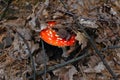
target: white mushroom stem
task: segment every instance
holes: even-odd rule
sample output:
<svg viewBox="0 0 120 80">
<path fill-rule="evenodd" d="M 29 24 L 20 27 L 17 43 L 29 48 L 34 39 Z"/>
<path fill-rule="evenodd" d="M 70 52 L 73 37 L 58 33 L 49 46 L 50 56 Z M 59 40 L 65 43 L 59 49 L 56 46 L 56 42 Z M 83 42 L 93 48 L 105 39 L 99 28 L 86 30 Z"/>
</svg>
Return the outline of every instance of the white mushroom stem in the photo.
<svg viewBox="0 0 120 80">
<path fill-rule="evenodd" d="M 62 47 L 63 52 L 62 57 L 68 57 L 71 53 L 72 52 L 74 51 L 76 47 L 74 46 L 70 46 L 70 49 L 68 50 L 67 51 L 66 47 Z"/>
<path fill-rule="evenodd" d="M 67 53 L 66 47 L 62 47 L 63 52 L 62 57 L 68 57 L 69 55 Z"/>
</svg>

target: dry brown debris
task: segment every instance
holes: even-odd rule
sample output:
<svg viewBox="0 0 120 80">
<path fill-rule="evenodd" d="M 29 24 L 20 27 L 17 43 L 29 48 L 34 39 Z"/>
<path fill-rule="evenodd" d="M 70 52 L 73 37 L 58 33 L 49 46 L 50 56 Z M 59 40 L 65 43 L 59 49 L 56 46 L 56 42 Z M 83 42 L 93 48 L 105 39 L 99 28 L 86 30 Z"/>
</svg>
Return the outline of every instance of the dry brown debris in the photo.
<svg viewBox="0 0 120 80">
<path fill-rule="evenodd" d="M 120 4 L 120 0 L 67 0 L 63 0 L 64 4 L 64 6 L 61 1 L 62 0 L 34 0 L 28 1 L 30 0 L 24 0 L 20 1 L 18 0 L 14 0 L 10 5 L 7 12 L 4 17 L 0 22 L 0 80 L 29 80 L 28 77 L 31 76 L 34 71 L 33 68 L 30 56 L 32 56 L 36 68 L 36 72 L 44 70 L 46 65 L 46 68 L 52 67 L 57 64 L 65 64 L 63 63 L 72 59 L 80 56 L 88 52 L 91 55 L 71 64 L 55 70 L 53 70 L 48 73 L 46 73 L 46 80 L 102 80 L 108 80 L 112 79 L 112 77 L 105 67 L 100 59 L 96 54 L 93 48 L 91 48 L 92 46 L 87 38 L 88 38 L 81 30 L 78 26 L 77 27 L 74 18 L 73 20 L 73 15 L 77 16 L 76 20 L 84 27 L 84 29 L 90 36 L 93 40 L 98 50 L 102 51 L 102 55 L 116 75 L 118 75 L 118 79 L 120 79 Z M 76 42 L 74 46 L 70 47 L 65 47 L 69 56 L 68 57 L 64 59 L 62 56 L 63 51 L 60 47 L 56 47 L 48 44 L 44 42 L 44 49 L 42 43 L 41 45 L 41 40 L 39 36 L 39 32 L 44 29 L 46 28 L 47 22 L 49 22 L 50 21 L 56 21 L 57 25 L 55 26 L 58 30 L 57 34 L 63 37 L 67 35 L 67 36 L 71 35 L 66 33 L 66 35 L 64 35 L 66 31 L 70 31 L 70 32 L 75 34 L 76 36 Z M 1 14 L 5 13 L 4 12 L 5 7 L 7 4 L 7 0 L 0 0 L 0 20 L 1 18 Z M 39 75 L 41 76 L 36 76 L 36 80 L 43 80 L 45 77 L 45 75 Z M 21 38 L 20 34 L 24 37 L 25 41 Z M 28 46 L 29 46 L 30 50 L 32 54 L 30 55 Z M 27 47 L 26 42 L 29 43 Z M 118 46 L 117 48 L 115 47 Z"/>
</svg>

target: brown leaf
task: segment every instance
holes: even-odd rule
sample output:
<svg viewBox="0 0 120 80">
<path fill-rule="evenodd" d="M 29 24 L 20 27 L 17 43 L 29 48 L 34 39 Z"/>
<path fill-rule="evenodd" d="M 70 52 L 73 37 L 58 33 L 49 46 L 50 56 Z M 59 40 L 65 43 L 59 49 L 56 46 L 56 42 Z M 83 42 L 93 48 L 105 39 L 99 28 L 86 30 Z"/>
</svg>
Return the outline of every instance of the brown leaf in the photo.
<svg viewBox="0 0 120 80">
<path fill-rule="evenodd" d="M 105 67 L 102 62 L 99 62 L 98 65 L 97 65 L 93 68 L 90 67 L 85 69 L 84 72 L 87 73 L 99 73 L 103 71 L 104 69 L 105 71 Z"/>
<path fill-rule="evenodd" d="M 5 27 L 1 27 L 0 25 L 0 41 L 1 43 L 3 39 L 6 35 L 6 28 Z"/>
<path fill-rule="evenodd" d="M 59 76 L 60 79 L 63 80 L 73 80 L 73 75 L 77 73 L 77 71 L 74 66 L 66 66 L 66 67 L 59 69 L 53 71 L 54 75 Z"/>
<path fill-rule="evenodd" d="M 43 64 L 45 61 L 44 62 L 46 56 L 46 62 L 48 62 L 49 59 L 47 55 L 45 56 L 44 57 L 45 54 L 43 50 L 41 50 L 41 52 L 40 50 L 36 56 L 35 60 L 38 65 Z"/>
<path fill-rule="evenodd" d="M 77 37 L 76 35 L 75 39 L 78 40 L 80 45 L 82 45 L 81 48 L 82 49 L 87 46 L 87 40 L 84 34 L 85 33 L 77 32 Z"/>
<path fill-rule="evenodd" d="M 80 20 L 79 18 L 80 25 L 81 23 L 84 27 L 91 28 L 98 28 L 98 25 L 97 25 L 95 20 L 87 19 L 88 18 L 84 19 L 86 18 L 81 18 Z"/>
<path fill-rule="evenodd" d="M 16 27 L 14 26 L 19 27 L 23 27 L 25 23 L 25 20 L 21 18 L 19 18 L 15 20 L 9 20 L 5 22 L 4 23 L 5 26 L 13 26 Z"/>
<path fill-rule="evenodd" d="M 95 67 L 97 64 L 98 63 L 100 62 L 100 58 L 97 57 L 99 56 L 94 55 L 92 56 L 91 56 L 89 61 L 88 62 L 89 66 L 91 67 Z"/>
</svg>

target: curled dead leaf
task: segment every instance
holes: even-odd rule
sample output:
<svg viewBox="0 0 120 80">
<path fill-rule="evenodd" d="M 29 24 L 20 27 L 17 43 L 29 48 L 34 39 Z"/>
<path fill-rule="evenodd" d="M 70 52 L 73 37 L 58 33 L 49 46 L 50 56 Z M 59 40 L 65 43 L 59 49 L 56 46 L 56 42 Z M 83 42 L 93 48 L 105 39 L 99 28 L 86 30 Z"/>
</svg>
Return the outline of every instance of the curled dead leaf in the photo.
<svg viewBox="0 0 120 80">
<path fill-rule="evenodd" d="M 82 49 L 87 46 L 87 38 L 86 38 L 84 33 L 78 32 L 77 33 L 77 34 L 75 38 L 77 41 L 78 39 L 80 46 L 81 44 L 81 49 Z"/>
</svg>

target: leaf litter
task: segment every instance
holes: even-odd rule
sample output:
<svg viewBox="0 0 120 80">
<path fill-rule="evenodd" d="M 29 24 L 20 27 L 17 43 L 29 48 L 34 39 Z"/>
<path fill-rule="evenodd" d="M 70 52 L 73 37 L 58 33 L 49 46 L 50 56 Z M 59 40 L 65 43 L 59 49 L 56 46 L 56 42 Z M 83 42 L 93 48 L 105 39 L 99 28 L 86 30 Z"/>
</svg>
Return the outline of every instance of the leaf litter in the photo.
<svg viewBox="0 0 120 80">
<path fill-rule="evenodd" d="M 49 0 L 37 1 L 39 0 L 31 1 L 24 1 L 26 0 L 18 1 L 16 0 L 11 3 L 7 12 L 7 13 L 2 21 L 0 21 L 0 75 L 0 79 L 3 80 L 31 80 L 27 77 L 32 76 L 32 69 L 30 57 L 29 53 L 28 48 L 25 43 L 21 38 L 16 32 L 18 32 L 24 37 L 30 48 L 31 54 L 33 58 L 35 65 L 36 69 L 36 73 L 40 71 L 44 70 L 45 66 L 46 66 L 48 70 L 49 68 L 50 67 L 54 67 L 54 65 L 61 64 L 75 58 L 80 56 L 88 52 L 90 55 L 76 62 L 75 62 L 61 68 L 61 67 L 55 70 L 54 69 L 46 74 L 46 80 L 82 80 L 86 79 L 93 80 L 107 80 L 112 79 L 112 77 L 103 64 L 100 59 L 95 53 L 94 49 L 92 49 L 89 41 L 87 37 L 75 23 L 73 18 L 73 15 L 77 16 L 76 20 L 80 23 L 79 24 L 83 26 L 85 31 L 88 33 L 95 43 L 95 44 L 99 50 L 105 49 L 106 48 L 107 50 L 102 51 L 102 55 L 109 65 L 114 72 L 118 75 L 118 79 L 120 79 L 119 74 L 120 76 L 120 47 L 116 48 L 113 48 L 117 46 L 120 46 L 120 17 L 119 19 L 120 13 L 120 1 L 118 0 L 105 0 L 109 2 L 105 2 L 104 0 L 73 0 L 69 0 L 63 1 L 64 5 L 58 0 Z M 42 41 L 39 36 L 39 32 L 44 29 L 46 28 L 47 24 L 48 21 L 56 21 L 57 23 L 56 27 L 54 28 L 58 31 L 57 34 L 64 38 L 66 34 L 67 35 L 66 39 L 68 39 L 68 41 L 71 34 L 67 34 L 68 33 L 66 32 L 75 34 L 76 43 L 72 46 L 68 47 L 70 46 L 65 47 L 66 51 L 70 55 L 66 58 L 62 57 L 63 52 L 61 48 L 62 47 L 58 47 L 50 45 L 44 42 L 44 47 L 45 49 L 42 48 L 42 44 L 41 43 Z M 3 14 L 3 10 L 6 5 L 7 1 L 1 0 L 0 4 L 3 3 L 0 7 L 0 14 Z M 45 78 L 44 75 L 39 75 L 41 76 L 36 76 L 36 80 L 41 80 Z M 68 13 L 66 9 L 71 12 L 74 14 L 72 14 Z M 46 65 L 44 64 L 45 60 L 46 61 Z M 113 47 L 111 50 L 109 47 Z M 46 56 L 43 55 L 45 54 Z M 63 61 L 65 62 L 60 62 Z"/>
</svg>

